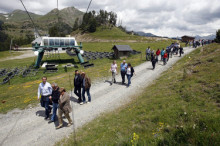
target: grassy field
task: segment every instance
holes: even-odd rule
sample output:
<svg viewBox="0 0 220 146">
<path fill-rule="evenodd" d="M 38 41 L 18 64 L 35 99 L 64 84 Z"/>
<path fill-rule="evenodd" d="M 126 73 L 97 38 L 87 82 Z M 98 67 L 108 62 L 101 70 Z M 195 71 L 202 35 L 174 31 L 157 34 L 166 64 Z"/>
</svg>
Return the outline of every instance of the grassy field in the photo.
<svg viewBox="0 0 220 146">
<path fill-rule="evenodd" d="M 0 90 L 1 94 L 0 99 L 1 103 L 0 104 L 0 113 L 6 113 L 11 110 L 16 108 L 25 109 L 28 105 L 33 106 L 38 103 L 37 98 L 37 90 L 38 86 L 41 81 L 41 76 L 47 76 L 50 83 L 55 82 L 61 87 L 64 87 L 70 90 L 70 83 L 66 81 L 68 81 L 70 75 L 70 80 L 73 80 L 73 73 L 75 69 L 81 70 L 86 72 L 93 82 L 106 79 L 111 75 L 108 71 L 113 60 L 109 59 L 101 59 L 89 61 L 95 64 L 95 67 L 91 68 L 85 69 L 80 66 L 76 57 L 72 58 L 66 54 L 61 54 L 60 59 L 54 58 L 47 59 L 45 54 L 43 61 L 51 62 L 55 62 L 59 64 L 59 71 L 53 74 L 49 73 L 43 73 L 45 69 L 40 69 L 36 75 L 23 78 L 21 75 L 14 78 L 10 81 L 10 84 L 0 85 Z M 170 41 L 161 41 L 163 42 L 147 43 L 126 43 L 134 49 L 138 51 L 142 51 L 143 53 L 129 57 L 126 62 L 131 62 L 133 66 L 139 65 L 145 61 L 145 56 L 144 54 L 146 47 L 151 46 L 153 49 L 165 47 L 171 43 Z M 1 61 L 0 68 L 9 68 L 7 67 L 13 68 L 17 67 L 22 68 L 28 67 L 29 65 L 33 64 L 36 58 L 32 56 L 31 58 L 19 59 L 15 60 Z M 89 51 L 112 51 L 111 49 L 114 44 L 110 43 L 83 43 L 84 50 Z M 66 73 L 62 65 L 67 63 L 72 63 L 78 66 L 78 68 L 69 68 Z M 123 60 L 118 59 L 117 61 L 118 65 Z M 116 43 L 119 44 L 126 44 L 124 43 Z M 4 78 L 0 78 L 1 81 Z"/>
<path fill-rule="evenodd" d="M 23 54 L 21 52 L 11 51 L 12 52 L 8 51 L 0 51 L 0 59 L 5 59 L 3 58 L 11 57 L 19 55 Z"/>
<path fill-rule="evenodd" d="M 196 50 L 179 61 L 171 68 L 166 72 L 150 86 L 146 88 L 145 92 L 139 96 L 133 97 L 133 101 L 127 105 L 113 112 L 105 114 L 96 119 L 77 131 L 75 143 L 73 135 L 57 143 L 57 145 L 71 145 L 75 144 L 80 145 L 214 145 L 220 145 L 220 92 L 220 45 L 212 44 Z"/>
</svg>

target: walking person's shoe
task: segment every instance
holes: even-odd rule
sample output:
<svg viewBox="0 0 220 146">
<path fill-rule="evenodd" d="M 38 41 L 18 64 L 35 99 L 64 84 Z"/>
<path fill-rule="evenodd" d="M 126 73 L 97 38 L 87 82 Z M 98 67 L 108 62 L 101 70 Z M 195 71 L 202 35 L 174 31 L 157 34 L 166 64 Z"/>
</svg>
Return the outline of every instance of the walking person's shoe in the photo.
<svg viewBox="0 0 220 146">
<path fill-rule="evenodd" d="M 55 122 L 51 120 L 47 123 L 49 124 Z"/>
<path fill-rule="evenodd" d="M 63 127 L 63 124 L 60 124 L 60 125 L 55 128 L 58 129 L 59 129 Z"/>
<path fill-rule="evenodd" d="M 43 119 L 45 120 L 48 120 L 49 116 L 47 116 Z"/>
<path fill-rule="evenodd" d="M 83 105 L 83 102 L 80 102 L 80 105 Z"/>
<path fill-rule="evenodd" d="M 69 127 L 74 123 L 70 122 L 72 123 L 68 123 L 67 127 Z"/>
</svg>

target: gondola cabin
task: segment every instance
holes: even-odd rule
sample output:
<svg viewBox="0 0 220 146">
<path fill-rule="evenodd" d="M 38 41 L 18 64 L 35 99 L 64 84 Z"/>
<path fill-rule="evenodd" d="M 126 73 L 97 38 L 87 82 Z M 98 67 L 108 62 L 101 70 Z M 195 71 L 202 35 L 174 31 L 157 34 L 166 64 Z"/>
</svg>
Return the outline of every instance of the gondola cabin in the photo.
<svg viewBox="0 0 220 146">
<path fill-rule="evenodd" d="M 37 49 L 34 47 L 43 48 L 63 48 L 65 50 L 67 48 L 78 47 L 82 48 L 81 47 L 80 45 L 79 47 L 74 37 L 39 37 L 33 41 L 32 44 L 33 48 Z"/>
<path fill-rule="evenodd" d="M 80 63 L 84 63 L 84 61 L 81 55 L 82 53 L 83 55 L 82 44 L 78 45 L 77 42 L 74 37 L 37 37 L 32 43 L 33 51 L 35 51 L 35 54 L 39 56 L 38 57 L 35 63 L 35 67 L 39 68 L 41 60 L 42 60 L 43 56 L 45 51 L 58 50 L 62 50 L 71 51 L 71 50 L 75 51 L 76 54 L 80 62 Z"/>
</svg>

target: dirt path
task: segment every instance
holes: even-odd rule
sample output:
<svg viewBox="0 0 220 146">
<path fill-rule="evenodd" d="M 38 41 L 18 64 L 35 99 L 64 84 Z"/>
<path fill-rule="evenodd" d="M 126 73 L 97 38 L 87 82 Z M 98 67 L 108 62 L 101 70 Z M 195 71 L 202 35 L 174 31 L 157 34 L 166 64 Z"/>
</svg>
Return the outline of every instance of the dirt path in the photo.
<svg viewBox="0 0 220 146">
<path fill-rule="evenodd" d="M 6 58 L 0 59 L 0 63 L 2 61 L 12 60 L 17 59 L 23 59 L 31 57 L 37 57 L 32 50 L 26 50 L 24 51 L 18 51 L 22 53 L 23 53 L 23 54 L 15 56 L 11 56 Z M 60 51 L 60 53 L 67 53 L 64 51 Z M 46 52 L 45 54 L 47 54 Z"/>
<path fill-rule="evenodd" d="M 88 104 L 82 105 L 72 102 L 74 109 L 75 127 L 78 128 L 89 122 L 101 114 L 110 111 L 114 110 L 119 107 L 125 104 L 131 100 L 133 96 L 140 92 L 153 81 L 160 76 L 160 74 L 168 69 L 181 58 L 177 56 L 172 57 L 166 66 L 163 66 L 161 61 L 158 66 L 157 64 L 155 71 L 151 70 L 152 66 L 150 62 L 147 62 L 135 67 L 136 75 L 132 79 L 132 85 L 128 88 L 125 86 L 119 84 L 115 84 L 111 86 L 108 82 L 100 82 L 92 85 L 91 92 L 92 98 L 92 102 Z M 73 129 L 69 127 L 65 127 L 55 131 L 55 127 L 58 123 L 53 124 L 48 124 L 44 119 L 44 109 L 39 106 L 34 108 L 29 108 L 23 111 L 19 110 L 15 110 L 5 115 L 0 115 L 0 121 L 1 125 L 0 130 L 0 145 L 9 146 L 7 145 L 19 146 L 26 145 L 24 146 L 33 145 L 52 145 L 56 142 L 60 140 L 64 137 L 69 135 L 73 130 Z M 189 53 L 195 49 L 189 48 L 184 48 L 185 55 Z M 116 78 L 118 82 L 122 80 L 121 79 L 119 74 Z M 66 119 L 63 120 L 66 121 Z"/>
</svg>

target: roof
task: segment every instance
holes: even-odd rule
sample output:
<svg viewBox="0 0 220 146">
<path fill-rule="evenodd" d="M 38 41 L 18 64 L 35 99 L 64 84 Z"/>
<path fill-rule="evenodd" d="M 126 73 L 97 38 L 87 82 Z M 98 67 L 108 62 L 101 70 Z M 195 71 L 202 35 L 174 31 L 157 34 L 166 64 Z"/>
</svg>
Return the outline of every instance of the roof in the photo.
<svg viewBox="0 0 220 146">
<path fill-rule="evenodd" d="M 187 35 L 181 37 L 181 38 L 185 37 L 193 39 L 195 39 L 195 37 L 189 36 L 185 36 Z"/>
<path fill-rule="evenodd" d="M 133 51 L 131 47 L 128 45 L 113 45 L 115 46 L 111 49 L 117 49 L 119 51 Z"/>
<path fill-rule="evenodd" d="M 42 40 L 42 39 L 43 38 L 40 37 L 36 38 L 33 42 L 32 40 L 32 44 L 36 44 L 34 43 L 40 44 Z"/>
</svg>

